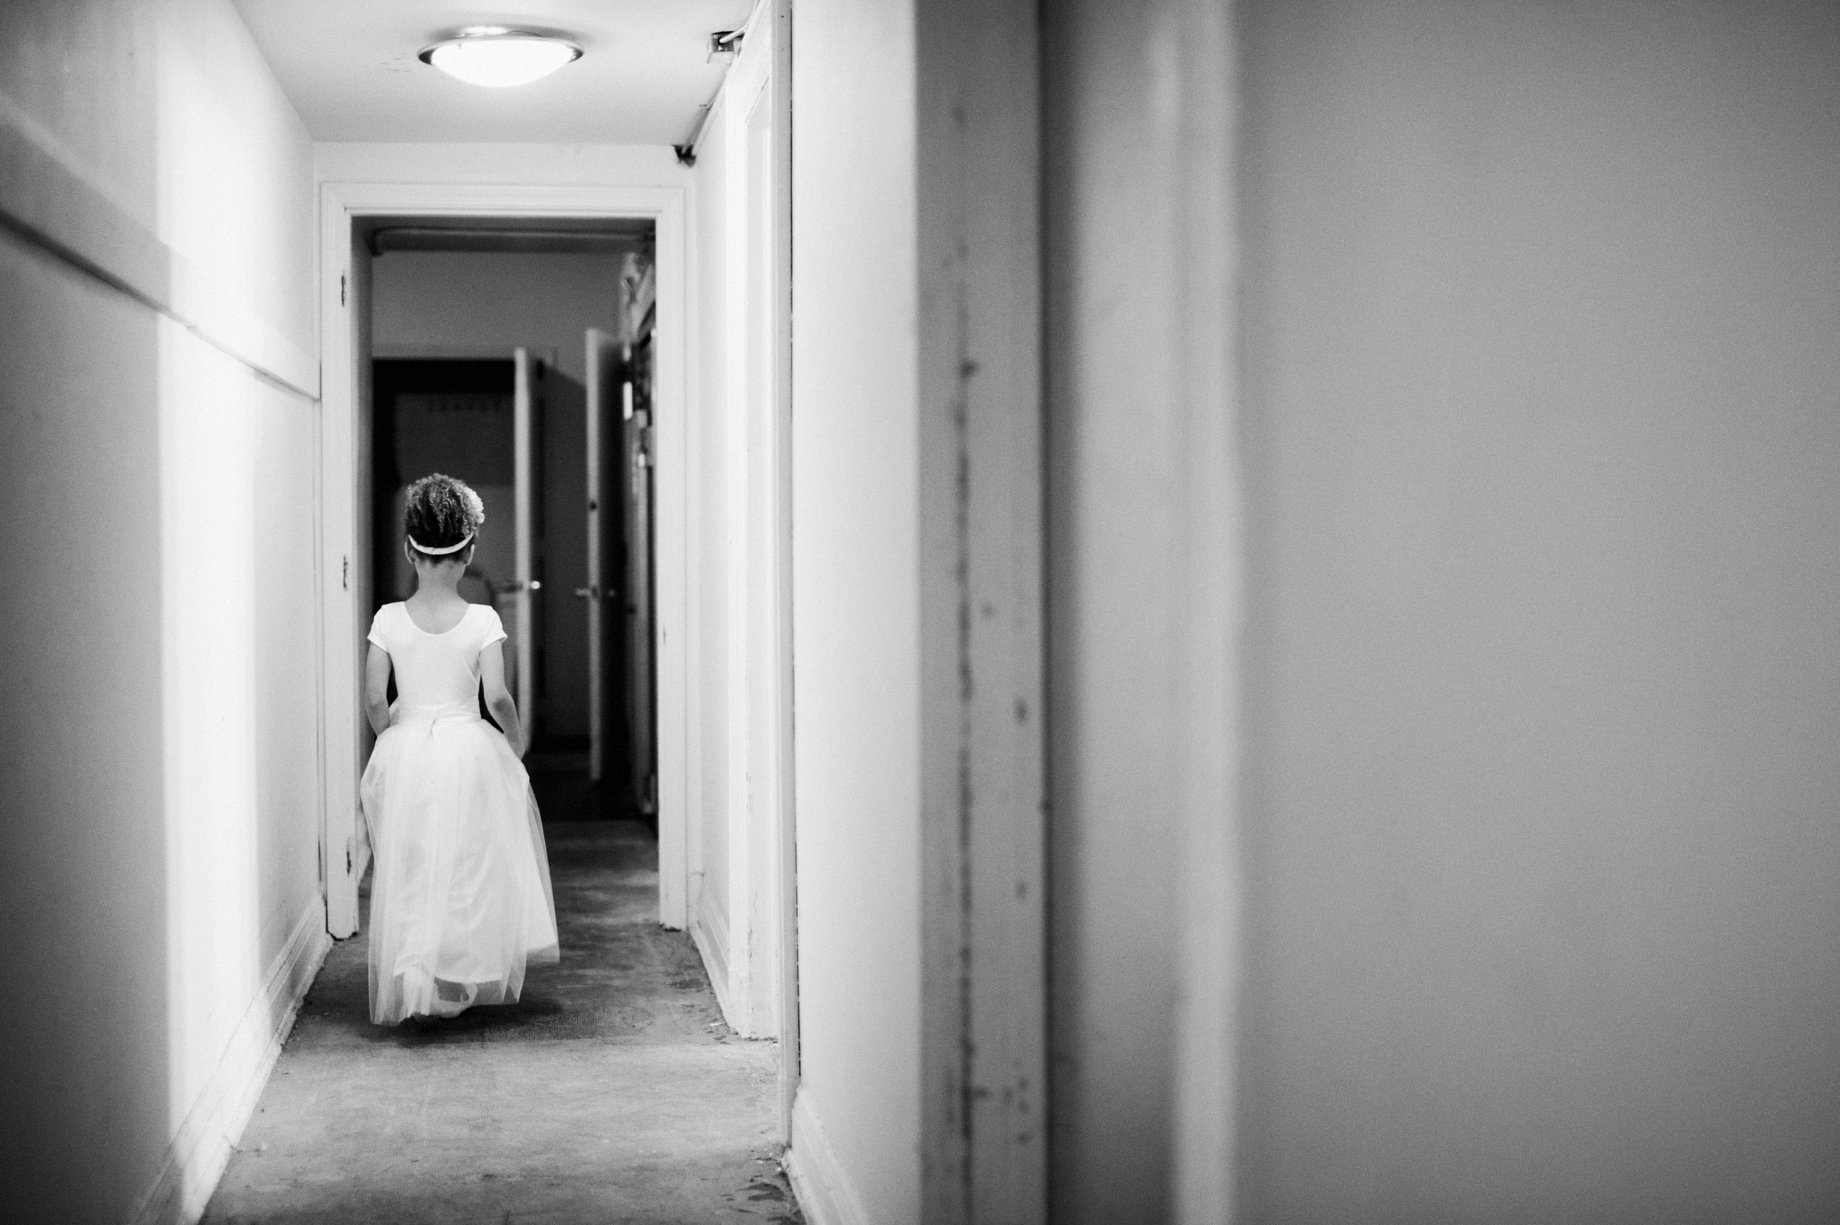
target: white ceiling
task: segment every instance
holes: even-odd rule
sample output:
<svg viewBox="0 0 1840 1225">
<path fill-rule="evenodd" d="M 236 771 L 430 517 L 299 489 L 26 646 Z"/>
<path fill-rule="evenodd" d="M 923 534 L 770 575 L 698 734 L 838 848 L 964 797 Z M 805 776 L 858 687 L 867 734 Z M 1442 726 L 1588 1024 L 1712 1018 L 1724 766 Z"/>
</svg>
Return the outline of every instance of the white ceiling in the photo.
<svg viewBox="0 0 1840 1225">
<path fill-rule="evenodd" d="M 314 139 L 330 141 L 436 141 L 675 144 L 688 142 L 725 69 L 707 61 L 708 34 L 744 24 L 753 0 L 507 0 L 493 6 L 445 0 L 232 0 Z M 454 80 L 418 61 L 422 48 L 465 25 L 497 24 L 567 33 L 585 49 L 582 58 L 540 82 L 512 89 L 484 89 Z"/>
</svg>

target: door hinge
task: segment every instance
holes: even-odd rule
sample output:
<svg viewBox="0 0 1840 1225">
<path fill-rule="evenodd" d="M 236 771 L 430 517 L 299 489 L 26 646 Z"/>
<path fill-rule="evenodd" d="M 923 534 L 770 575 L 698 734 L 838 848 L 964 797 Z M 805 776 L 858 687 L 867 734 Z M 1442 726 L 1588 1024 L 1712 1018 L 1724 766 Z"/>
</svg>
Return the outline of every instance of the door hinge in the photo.
<svg viewBox="0 0 1840 1225">
<path fill-rule="evenodd" d="M 341 306 L 345 306 L 347 299 L 347 278 L 345 274 L 341 274 L 340 283 L 340 302 Z"/>
<path fill-rule="evenodd" d="M 342 556 L 342 589 L 349 591 L 349 572 L 350 568 L 349 559 L 349 555 Z"/>
</svg>

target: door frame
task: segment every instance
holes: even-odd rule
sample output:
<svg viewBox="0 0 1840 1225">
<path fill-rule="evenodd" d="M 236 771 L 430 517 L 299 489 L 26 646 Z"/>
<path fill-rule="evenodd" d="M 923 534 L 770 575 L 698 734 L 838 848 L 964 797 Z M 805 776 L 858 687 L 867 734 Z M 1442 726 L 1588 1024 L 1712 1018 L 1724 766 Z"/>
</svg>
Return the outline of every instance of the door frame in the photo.
<svg viewBox="0 0 1840 1225">
<path fill-rule="evenodd" d="M 358 471 L 362 445 L 360 356 L 367 347 L 357 333 L 366 312 L 358 308 L 369 278 L 353 275 L 353 236 L 356 219 L 386 216 L 649 219 L 653 222 L 658 286 L 655 452 L 656 651 L 659 716 L 659 922 L 668 929 L 685 927 L 686 738 L 686 424 L 688 411 L 686 202 L 684 188 L 672 186 L 493 184 L 442 182 L 325 181 L 319 187 L 319 268 L 321 387 L 317 483 L 321 611 L 319 735 L 324 804 L 321 833 L 322 877 L 329 933 L 343 938 L 358 931 L 358 877 L 362 870 L 357 787 L 363 748 L 359 703 L 365 611 L 357 604 L 354 579 L 370 542 L 359 540 L 360 498 L 367 496 L 369 475 Z"/>
</svg>

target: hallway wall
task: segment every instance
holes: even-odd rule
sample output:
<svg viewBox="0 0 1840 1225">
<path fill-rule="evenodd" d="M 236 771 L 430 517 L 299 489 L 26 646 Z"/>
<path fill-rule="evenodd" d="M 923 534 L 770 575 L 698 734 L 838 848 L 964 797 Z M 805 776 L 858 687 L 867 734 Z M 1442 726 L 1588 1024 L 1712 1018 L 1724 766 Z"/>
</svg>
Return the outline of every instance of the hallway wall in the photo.
<svg viewBox="0 0 1840 1225">
<path fill-rule="evenodd" d="M 199 1211 L 260 1088 L 298 993 L 326 943 L 319 895 L 315 693 L 313 244 L 310 142 L 226 0 L 43 2 L 0 7 L 0 318 L 0 517 L 6 524 L 0 615 L 15 643 L 14 692 L 0 719 L 8 853 L 0 859 L 0 973 L 29 994 L 0 1019 L 0 1200 L 17 1219 L 79 1222 L 178 1219 Z"/>
<path fill-rule="evenodd" d="M 730 181 L 726 93 L 718 93 L 704 127 L 691 177 L 691 239 L 696 360 L 692 365 L 691 416 L 686 444 L 692 466 L 688 504 L 688 643 L 690 758 L 688 810 L 690 817 L 686 851 L 688 919 L 732 1025 L 735 1019 L 729 995 L 732 801 L 731 722 L 739 716 L 734 690 L 731 617 L 736 596 L 730 585 L 732 524 L 731 490 L 735 384 L 730 297 L 741 277 L 731 245 L 731 205 L 735 188 Z"/>
<path fill-rule="evenodd" d="M 1821 2 L 1489 6 L 1419 2 L 1247 5 L 1247 395 L 1254 516 L 1248 710 L 1250 893 L 1241 1213 L 1258 1221 L 1831 1221 L 1840 1202 L 1840 823 L 1840 137 L 1840 14 Z"/>
<path fill-rule="evenodd" d="M 1236 327 L 1232 275 L 1230 17 L 1213 5 L 1173 0 L 1129 6 L 1094 0 L 1044 6 L 1043 88 L 1049 823 L 1050 1219 L 1058 1223 L 1222 1219 L 1221 1187 L 1231 1185 L 1224 1120 L 1230 1094 L 1234 934 L 1228 920 L 1240 901 L 1225 849 L 1234 829 L 1236 579 L 1243 564 L 1236 500 L 1235 403 L 1228 390 Z M 1204 973 L 1184 976 L 1191 950 L 1205 950 Z M 1204 1201 L 1177 1215 L 1179 1185 Z"/>
<path fill-rule="evenodd" d="M 788 238 L 767 194 L 777 173 L 767 166 L 785 138 L 776 108 L 784 67 L 770 5 L 755 14 L 701 129 L 690 179 L 692 302 L 695 353 L 688 421 L 688 739 L 691 827 L 686 849 L 690 930 L 702 951 L 727 1022 L 743 1037 L 781 1037 L 780 862 L 784 748 L 779 735 L 781 617 L 779 575 L 783 548 L 781 452 L 785 442 L 775 329 L 784 325 L 769 287 L 785 292 L 788 277 L 775 269 Z"/>
<path fill-rule="evenodd" d="M 800 1003 L 802 1080 L 793 1122 L 793 1156 L 833 1190 L 837 1203 L 805 1208 L 815 1221 L 899 1223 L 919 1220 L 920 716 L 918 420 L 914 29 L 908 0 L 808 0 L 796 8 L 793 44 L 793 290 L 796 355 L 793 371 L 793 596 Z"/>
</svg>

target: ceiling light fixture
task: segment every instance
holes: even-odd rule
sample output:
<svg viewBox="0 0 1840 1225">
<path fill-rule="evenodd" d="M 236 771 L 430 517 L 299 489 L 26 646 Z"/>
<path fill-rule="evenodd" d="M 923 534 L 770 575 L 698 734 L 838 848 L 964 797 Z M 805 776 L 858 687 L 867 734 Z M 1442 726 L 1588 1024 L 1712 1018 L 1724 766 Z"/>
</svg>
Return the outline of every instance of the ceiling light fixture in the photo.
<svg viewBox="0 0 1840 1225">
<path fill-rule="evenodd" d="M 583 55 L 582 48 L 568 38 L 499 26 L 478 26 L 462 29 L 453 36 L 421 50 L 419 59 L 464 82 L 487 87 L 508 87 L 531 83 L 550 74 Z"/>
</svg>

